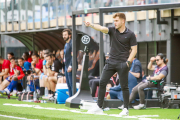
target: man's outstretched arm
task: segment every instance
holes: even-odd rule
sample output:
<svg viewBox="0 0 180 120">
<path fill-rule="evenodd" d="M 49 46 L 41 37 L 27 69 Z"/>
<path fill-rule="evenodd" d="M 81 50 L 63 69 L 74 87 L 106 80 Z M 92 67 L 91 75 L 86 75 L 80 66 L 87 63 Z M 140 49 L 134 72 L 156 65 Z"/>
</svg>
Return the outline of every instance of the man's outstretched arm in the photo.
<svg viewBox="0 0 180 120">
<path fill-rule="evenodd" d="M 98 31 L 100 31 L 106 34 L 110 31 L 109 30 L 108 28 L 97 24 L 93 24 L 89 22 L 85 22 L 84 20 L 85 25 L 88 27 L 90 27 Z"/>
</svg>

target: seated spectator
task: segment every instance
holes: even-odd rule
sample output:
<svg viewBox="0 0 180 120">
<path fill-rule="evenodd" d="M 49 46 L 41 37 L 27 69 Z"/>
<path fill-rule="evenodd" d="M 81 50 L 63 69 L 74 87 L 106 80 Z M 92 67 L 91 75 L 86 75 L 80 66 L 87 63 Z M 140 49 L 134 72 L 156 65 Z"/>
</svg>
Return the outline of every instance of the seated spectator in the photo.
<svg viewBox="0 0 180 120">
<path fill-rule="evenodd" d="M 88 69 L 89 73 L 88 71 L 90 77 L 91 76 L 99 76 L 99 53 L 101 52 L 98 51 L 95 56 L 91 64 L 92 64 L 91 67 L 88 68 Z"/>
<path fill-rule="evenodd" d="M 131 94 L 132 89 L 137 85 L 137 81 L 141 81 L 142 79 L 142 69 L 140 61 L 136 58 L 134 58 L 128 75 L 128 80 L 129 94 Z M 111 98 L 112 99 L 121 99 L 119 100 L 123 101 L 123 94 L 121 89 L 121 85 L 120 84 L 116 87 L 110 88 L 110 93 L 109 91 Z M 119 107 L 119 109 L 123 109 L 124 107 L 124 105 L 120 106 L 122 107 Z M 133 102 L 134 104 L 134 101 Z"/>
<path fill-rule="evenodd" d="M 8 60 L 10 60 L 13 56 L 14 58 L 14 53 L 12 52 L 8 53 L 7 56 Z"/>
<path fill-rule="evenodd" d="M 149 70 L 153 70 L 154 71 L 152 76 L 149 75 L 148 77 L 133 88 L 132 92 L 130 96 L 129 103 L 131 103 L 135 98 L 138 92 L 140 99 L 140 104 L 136 106 L 134 106 L 134 109 L 140 109 L 144 108 L 145 98 L 144 90 L 145 88 L 158 87 L 159 83 L 165 79 L 168 74 L 168 67 L 166 65 L 168 61 L 162 53 L 159 53 L 156 57 L 152 57 L 150 60 L 149 65 L 148 63 L 148 68 Z M 152 65 L 155 60 L 156 62 L 157 65 Z"/>
<path fill-rule="evenodd" d="M 24 61 L 24 59 L 23 58 L 19 58 L 18 60 L 18 64 L 22 69 L 25 75 L 22 79 L 21 82 L 21 84 L 23 88 L 23 91 L 24 93 L 27 86 L 27 77 L 30 73 L 31 67 L 31 63 L 27 62 L 29 61 Z"/>
<path fill-rule="evenodd" d="M 31 65 L 33 73 L 27 77 L 28 82 L 30 89 L 30 91 L 34 91 L 35 90 L 34 85 L 35 82 L 35 84 L 36 88 L 38 93 L 40 93 L 39 82 L 39 77 L 42 71 L 43 65 L 43 60 L 39 59 L 39 58 L 38 54 L 34 53 L 32 55 L 32 60 Z M 32 77 L 33 75 L 33 79 Z M 32 81 L 34 80 L 34 82 Z"/>
<path fill-rule="evenodd" d="M 2 84 L 0 85 L 0 89 L 1 91 L 0 92 L 4 94 L 9 95 L 12 90 L 16 87 L 17 87 L 18 81 L 19 80 L 21 80 L 24 76 L 24 72 L 23 72 L 21 67 L 17 66 L 15 62 L 15 58 L 13 56 L 10 60 L 11 64 L 10 69 L 10 76 L 4 80 Z"/>
<path fill-rule="evenodd" d="M 32 61 L 32 59 L 28 52 L 24 52 L 22 56 L 22 57 L 26 63 L 27 60 L 30 64 Z"/>
<path fill-rule="evenodd" d="M 39 55 L 41 60 L 44 60 L 44 54 L 42 49 L 40 52 L 39 50 Z"/>
<path fill-rule="evenodd" d="M 50 86 L 50 90 L 51 90 L 53 96 L 49 99 L 54 99 L 56 87 L 57 82 L 59 78 L 58 79 L 58 74 L 61 69 L 62 71 L 62 63 L 57 59 L 56 59 L 54 54 L 50 54 L 46 56 L 47 60 L 46 65 L 48 80 Z"/>
<path fill-rule="evenodd" d="M 66 77 L 64 76 L 65 72 L 64 74 L 65 65 L 63 61 L 64 55 L 64 50 L 63 48 L 60 52 L 60 59 L 61 57 L 60 61 L 62 65 L 62 70 L 58 72 L 62 73 L 63 74 L 58 74 L 58 82 L 56 83 L 66 83 Z"/>
<path fill-rule="evenodd" d="M 47 77 L 46 63 L 47 62 L 46 57 L 49 53 L 50 55 L 50 51 L 47 49 L 48 50 L 43 50 L 44 57 L 43 64 L 43 72 L 41 73 L 39 81 L 40 85 L 40 95 L 43 96 L 44 94 L 45 86 L 49 89 L 50 89 L 49 86 L 48 82 L 46 85 L 47 79 L 46 81 Z M 49 93 L 51 93 L 50 91 Z"/>
<path fill-rule="evenodd" d="M 2 64 L 2 72 L 0 74 L 0 84 L 1 84 L 3 79 L 6 79 L 8 76 L 8 74 L 10 70 L 10 61 L 8 60 L 6 60 L 1 57 L 0 58 L 0 64 Z"/>
<path fill-rule="evenodd" d="M 141 82 L 142 80 L 142 69 L 141 62 L 136 58 L 134 58 L 132 63 L 131 68 L 129 72 L 137 79 L 137 82 Z"/>
</svg>

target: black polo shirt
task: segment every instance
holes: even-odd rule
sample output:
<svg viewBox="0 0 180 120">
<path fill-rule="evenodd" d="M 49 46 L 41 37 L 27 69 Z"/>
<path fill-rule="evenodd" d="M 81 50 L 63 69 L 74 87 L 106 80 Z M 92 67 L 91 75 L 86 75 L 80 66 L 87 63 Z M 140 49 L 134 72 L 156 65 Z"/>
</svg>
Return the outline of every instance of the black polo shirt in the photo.
<svg viewBox="0 0 180 120">
<path fill-rule="evenodd" d="M 60 69 L 61 70 L 63 66 L 61 62 L 57 59 L 55 59 L 52 65 L 51 67 L 50 65 L 51 70 L 57 72 L 58 74 Z"/>
<path fill-rule="evenodd" d="M 109 58 L 110 62 L 126 62 L 129 56 L 129 51 L 131 48 L 131 46 L 133 46 L 137 45 L 137 41 L 135 35 L 132 31 L 127 28 L 125 30 L 123 33 L 121 33 L 116 29 L 114 28 L 116 27 L 108 27 L 109 31 L 108 33 L 110 37 L 110 47 L 111 45 L 109 56 L 110 56 Z"/>
</svg>

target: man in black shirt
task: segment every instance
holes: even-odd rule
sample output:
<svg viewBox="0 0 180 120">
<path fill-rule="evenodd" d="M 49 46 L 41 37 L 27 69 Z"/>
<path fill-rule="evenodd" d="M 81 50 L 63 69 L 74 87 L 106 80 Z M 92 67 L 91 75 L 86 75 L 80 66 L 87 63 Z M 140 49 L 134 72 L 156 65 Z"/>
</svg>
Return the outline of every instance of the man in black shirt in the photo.
<svg viewBox="0 0 180 120">
<path fill-rule="evenodd" d="M 93 24 L 89 22 L 85 22 L 85 25 L 90 27 L 98 31 L 100 31 L 104 33 L 109 34 L 110 38 L 110 43 L 111 47 L 109 55 L 110 55 L 109 59 L 105 61 L 107 62 L 106 63 L 102 72 L 100 83 L 99 91 L 98 95 L 98 106 L 88 111 L 90 113 L 103 113 L 103 112 L 102 108 L 105 94 L 106 89 L 106 85 L 109 80 L 114 73 L 117 72 L 118 72 L 119 76 L 119 83 L 120 83 L 123 94 L 124 104 L 124 108 L 122 112 L 120 114 L 121 116 L 130 114 L 129 113 L 128 108 L 129 101 L 129 97 L 128 78 L 128 74 L 130 65 L 137 52 L 137 43 L 135 35 L 132 31 L 125 27 L 125 25 L 126 17 L 124 13 L 117 13 L 113 15 L 114 23 L 115 27 L 105 27 L 98 25 Z M 132 51 L 129 55 L 129 50 L 132 49 Z"/>
<path fill-rule="evenodd" d="M 62 63 L 57 59 L 56 59 L 54 54 L 50 54 L 46 56 L 47 64 L 46 62 L 46 67 L 47 71 L 48 81 L 50 85 L 50 89 L 51 89 L 53 95 L 52 98 L 53 99 L 55 94 L 55 90 L 58 78 L 57 80 L 57 76 L 59 72 L 62 68 Z"/>
</svg>

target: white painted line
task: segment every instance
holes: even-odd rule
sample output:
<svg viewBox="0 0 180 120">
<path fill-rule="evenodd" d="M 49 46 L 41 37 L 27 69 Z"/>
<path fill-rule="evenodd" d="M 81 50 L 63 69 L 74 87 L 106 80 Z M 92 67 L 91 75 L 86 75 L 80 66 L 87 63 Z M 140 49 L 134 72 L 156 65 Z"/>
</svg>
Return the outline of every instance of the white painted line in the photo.
<svg viewBox="0 0 180 120">
<path fill-rule="evenodd" d="M 29 119 L 20 117 L 16 117 L 12 116 L 2 115 L 0 114 L 1 117 L 11 118 L 23 120 L 39 120 L 37 119 Z"/>
<path fill-rule="evenodd" d="M 38 106 L 40 105 L 35 105 L 21 104 L 14 104 L 6 103 L 2 105 L 12 106 L 19 107 L 32 107 L 36 109 L 52 110 L 67 111 L 75 113 L 87 114 L 91 114 L 92 113 L 82 112 L 79 110 L 74 110 L 62 109 L 50 108 L 49 106 L 49 108 Z M 140 120 L 170 120 L 168 119 L 152 119 L 147 117 L 159 117 L 159 115 L 143 115 L 129 116 L 121 116 L 118 114 L 109 114 L 109 115 L 104 113 L 102 114 L 92 114 L 95 115 L 105 115 L 109 116 L 118 117 L 128 118 L 137 119 L 138 118 Z"/>
<path fill-rule="evenodd" d="M 123 117 L 118 114 L 109 114 L 109 116 L 118 117 Z"/>
<path fill-rule="evenodd" d="M 159 115 L 138 115 L 137 117 L 143 118 L 142 117 L 144 118 L 145 117 L 159 117 Z"/>
</svg>

